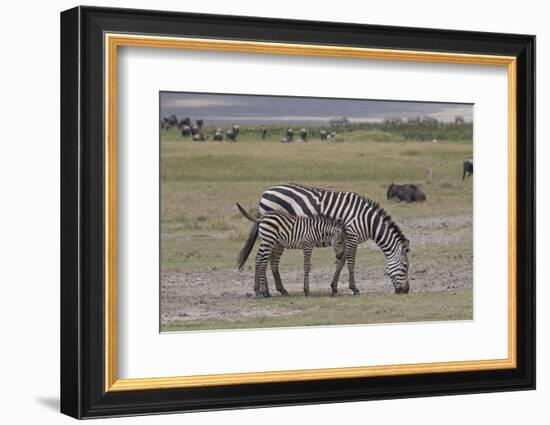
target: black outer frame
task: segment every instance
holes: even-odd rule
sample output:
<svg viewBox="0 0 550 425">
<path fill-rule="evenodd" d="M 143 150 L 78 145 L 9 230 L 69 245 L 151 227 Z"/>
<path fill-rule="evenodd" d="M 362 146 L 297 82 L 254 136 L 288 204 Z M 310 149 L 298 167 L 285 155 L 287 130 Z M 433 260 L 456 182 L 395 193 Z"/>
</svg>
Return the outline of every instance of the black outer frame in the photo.
<svg viewBox="0 0 550 425">
<path fill-rule="evenodd" d="M 305 404 L 535 389 L 535 36 L 380 26 L 123 9 L 78 7 L 61 13 L 61 412 L 77 418 L 83 418 L 252 407 Z M 224 386 L 200 388 L 114 392 L 104 392 L 104 145 L 104 51 L 103 32 L 113 32 L 361 47 L 517 56 L 517 321 L 517 368 L 508 370 L 448 373 Z"/>
</svg>

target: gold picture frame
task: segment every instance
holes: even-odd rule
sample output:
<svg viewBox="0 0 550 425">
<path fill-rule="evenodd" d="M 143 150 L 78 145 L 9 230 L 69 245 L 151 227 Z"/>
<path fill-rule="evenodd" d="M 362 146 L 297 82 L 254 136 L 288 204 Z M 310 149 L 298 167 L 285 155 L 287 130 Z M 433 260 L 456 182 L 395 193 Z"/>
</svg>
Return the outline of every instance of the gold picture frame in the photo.
<svg viewBox="0 0 550 425">
<path fill-rule="evenodd" d="M 167 37 L 105 33 L 105 62 L 106 82 L 105 91 L 107 124 L 105 137 L 107 170 L 105 192 L 106 217 L 105 250 L 106 273 L 105 278 L 105 327 L 106 342 L 105 361 L 105 391 L 143 390 L 294 381 L 415 374 L 422 373 L 458 372 L 514 368 L 516 364 L 516 323 L 515 319 L 516 297 L 516 193 L 516 162 L 515 158 L 516 144 L 515 124 L 516 110 L 516 58 L 511 56 L 499 56 L 417 51 L 324 46 L 207 39 Z M 116 100 L 117 52 L 119 47 L 142 47 L 214 51 L 332 57 L 346 58 L 477 65 L 506 67 L 508 75 L 508 180 L 508 249 L 509 253 L 508 270 L 508 358 L 504 359 L 376 366 L 264 372 L 171 377 L 167 378 L 116 379 L 116 170 Z"/>
</svg>

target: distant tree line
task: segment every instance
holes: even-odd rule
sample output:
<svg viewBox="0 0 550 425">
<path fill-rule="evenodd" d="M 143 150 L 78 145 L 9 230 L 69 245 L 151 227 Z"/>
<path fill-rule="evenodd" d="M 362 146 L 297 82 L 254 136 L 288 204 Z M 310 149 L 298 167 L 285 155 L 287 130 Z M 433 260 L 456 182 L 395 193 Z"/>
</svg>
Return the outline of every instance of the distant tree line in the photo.
<svg viewBox="0 0 550 425">
<path fill-rule="evenodd" d="M 436 140 L 440 141 L 449 140 L 447 141 L 473 140 L 473 124 L 466 122 L 462 116 L 456 116 L 453 122 L 446 122 L 440 121 L 433 117 L 427 116 L 417 116 L 405 119 L 399 118 L 386 118 L 380 123 L 358 123 L 350 125 L 340 129 L 340 131 L 351 131 L 359 129 L 375 131 L 375 130 L 400 136 L 407 140 L 428 141 Z"/>
</svg>

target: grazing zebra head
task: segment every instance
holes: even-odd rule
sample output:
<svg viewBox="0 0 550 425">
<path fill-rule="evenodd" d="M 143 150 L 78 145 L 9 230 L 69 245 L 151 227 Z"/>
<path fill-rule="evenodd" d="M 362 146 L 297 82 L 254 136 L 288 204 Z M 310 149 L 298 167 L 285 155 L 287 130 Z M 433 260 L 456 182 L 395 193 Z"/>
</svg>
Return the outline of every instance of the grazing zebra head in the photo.
<svg viewBox="0 0 550 425">
<path fill-rule="evenodd" d="M 408 257 L 409 249 L 409 241 L 405 236 L 398 225 L 384 209 L 377 202 L 369 201 L 373 212 L 371 216 L 370 224 L 372 238 L 376 244 L 380 247 L 386 258 L 386 270 L 394 287 L 395 293 L 400 294 L 407 294 L 410 290 L 408 271 L 409 271 L 409 261 Z"/>
<path fill-rule="evenodd" d="M 408 273 L 409 265 L 408 255 L 409 249 L 409 241 L 406 239 L 397 243 L 395 248 L 392 253 L 387 254 L 387 260 L 386 267 L 396 293 L 399 294 L 408 293 L 410 289 Z"/>
</svg>

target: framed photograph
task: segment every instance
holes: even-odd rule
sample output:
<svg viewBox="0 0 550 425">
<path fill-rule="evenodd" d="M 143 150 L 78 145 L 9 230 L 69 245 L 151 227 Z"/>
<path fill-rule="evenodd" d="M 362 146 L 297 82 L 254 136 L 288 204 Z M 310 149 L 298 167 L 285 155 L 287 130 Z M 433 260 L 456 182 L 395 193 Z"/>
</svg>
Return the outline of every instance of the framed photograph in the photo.
<svg viewBox="0 0 550 425">
<path fill-rule="evenodd" d="M 61 222 L 61 412 L 80 418 L 535 389 L 535 127 L 535 36 L 119 9 L 79 7 L 61 13 Z"/>
</svg>

